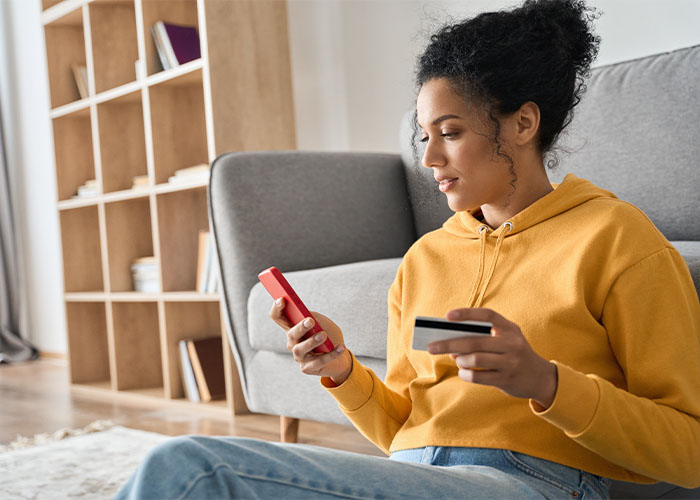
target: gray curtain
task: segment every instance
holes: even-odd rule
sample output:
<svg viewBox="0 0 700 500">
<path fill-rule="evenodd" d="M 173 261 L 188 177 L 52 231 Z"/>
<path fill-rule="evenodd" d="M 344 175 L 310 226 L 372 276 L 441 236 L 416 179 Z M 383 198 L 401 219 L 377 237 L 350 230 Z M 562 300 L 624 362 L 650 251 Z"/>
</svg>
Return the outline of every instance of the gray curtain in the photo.
<svg viewBox="0 0 700 500">
<path fill-rule="evenodd" d="M 20 287 L 19 267 L 16 237 L 10 193 L 7 162 L 6 160 L 4 134 L 2 123 L 2 106 L 0 102 L 0 363 L 5 363 L 30 360 L 38 358 L 38 351 L 21 337 L 25 328 L 22 312 L 22 302 L 24 295 Z"/>
</svg>

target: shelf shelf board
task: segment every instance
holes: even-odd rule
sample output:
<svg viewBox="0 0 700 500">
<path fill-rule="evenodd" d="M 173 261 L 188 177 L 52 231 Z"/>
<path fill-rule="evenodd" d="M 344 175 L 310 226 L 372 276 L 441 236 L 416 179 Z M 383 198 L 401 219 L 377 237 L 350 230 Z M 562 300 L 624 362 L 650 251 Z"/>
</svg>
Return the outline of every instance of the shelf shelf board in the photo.
<svg viewBox="0 0 700 500">
<path fill-rule="evenodd" d="M 75 198 L 58 201 L 57 206 L 59 211 L 94 205 L 98 204 L 99 202 L 108 203 L 134 199 L 147 197 L 151 194 L 163 194 L 207 187 L 209 182 L 208 179 L 191 182 L 164 183 L 153 186 L 147 186 L 138 188 L 111 192 L 84 198 Z"/>
<path fill-rule="evenodd" d="M 67 115 L 71 114 L 75 114 L 75 116 L 80 116 L 89 115 L 90 98 L 84 98 L 77 101 L 72 102 L 58 107 L 51 110 L 50 115 L 52 119 L 58 118 Z"/>
<path fill-rule="evenodd" d="M 178 291 L 176 292 L 166 292 L 162 294 L 162 298 L 166 301 L 179 302 L 177 301 L 202 302 L 207 301 L 218 302 L 220 298 L 220 293 L 204 293 L 193 291 Z"/>
<path fill-rule="evenodd" d="M 218 302 L 220 298 L 220 293 L 202 293 L 195 291 L 180 291 L 155 293 L 133 292 L 107 292 L 96 291 L 92 292 L 77 292 L 65 293 L 64 297 L 66 302 L 102 302 L 109 300 L 116 302 L 153 302 L 161 300 L 169 302 Z"/>
<path fill-rule="evenodd" d="M 162 183 L 157 185 L 153 188 L 154 194 L 161 194 L 199 188 L 208 186 L 209 179 L 205 179 L 192 182 Z"/>
<path fill-rule="evenodd" d="M 150 87 L 159 84 L 174 84 L 201 83 L 202 79 L 201 74 L 195 72 L 203 68 L 203 59 L 199 58 L 176 67 L 156 73 L 145 78 L 146 85 Z M 176 83 L 171 81 L 177 79 Z"/>
<path fill-rule="evenodd" d="M 160 293 L 154 293 L 140 292 L 130 291 L 128 292 L 112 292 L 107 294 L 107 296 L 111 301 L 116 302 L 157 302 L 161 295 Z"/>
<path fill-rule="evenodd" d="M 102 195 L 102 200 L 106 203 L 141 198 L 150 196 L 151 189 L 148 187 L 141 187 L 136 189 L 130 189 L 106 193 Z"/>
<path fill-rule="evenodd" d="M 93 97 L 96 104 L 100 104 L 126 96 L 142 89 L 142 84 L 138 81 L 133 81 L 102 92 Z M 142 95 L 138 94 L 137 96 L 127 98 L 126 100 L 131 101 L 140 100 Z"/>
<path fill-rule="evenodd" d="M 57 206 L 59 211 L 67 210 L 71 209 L 78 208 L 95 205 L 100 201 L 100 196 L 96 195 L 95 196 L 80 198 L 74 198 L 66 200 L 62 200 L 57 202 Z"/>
<path fill-rule="evenodd" d="M 79 9 L 90 0 L 65 0 L 41 12 L 41 19 L 44 26 L 52 23 L 61 24 L 74 24 L 74 19 L 70 18 L 71 17 L 79 15 L 80 17 L 80 22 L 82 22 L 82 13 Z M 70 17 L 66 18 L 67 17 L 70 13 Z"/>
<path fill-rule="evenodd" d="M 93 292 L 71 292 L 65 294 L 65 298 L 66 302 L 101 302 L 105 301 L 106 297 L 105 293 L 100 291 Z"/>
</svg>

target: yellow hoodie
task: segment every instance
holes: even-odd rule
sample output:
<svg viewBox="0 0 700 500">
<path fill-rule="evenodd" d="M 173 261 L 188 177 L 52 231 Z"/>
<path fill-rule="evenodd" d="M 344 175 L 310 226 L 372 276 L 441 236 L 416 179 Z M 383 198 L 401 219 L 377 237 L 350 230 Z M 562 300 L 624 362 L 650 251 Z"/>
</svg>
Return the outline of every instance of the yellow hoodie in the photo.
<svg viewBox="0 0 700 500">
<path fill-rule="evenodd" d="M 320 380 L 355 426 L 384 452 L 427 446 L 453 446 L 510 449 L 611 478 L 639 482 L 665 481 L 687 487 L 700 487 L 700 304 L 686 262 L 641 210 L 585 180 L 569 173 L 560 185 L 494 230 L 467 211 L 454 214 L 442 227 L 419 238 L 404 256 L 388 295 L 387 375 L 384 382 L 354 357 L 351 376 L 339 387 L 326 377 Z M 455 362 L 447 355 L 434 355 L 411 349 L 415 315 L 445 317 L 449 309 L 486 306 L 518 325 L 536 353 L 558 365 L 558 387 L 553 405 L 538 413 L 536 403 L 507 395 L 495 387 L 467 383 L 459 378 Z"/>
</svg>

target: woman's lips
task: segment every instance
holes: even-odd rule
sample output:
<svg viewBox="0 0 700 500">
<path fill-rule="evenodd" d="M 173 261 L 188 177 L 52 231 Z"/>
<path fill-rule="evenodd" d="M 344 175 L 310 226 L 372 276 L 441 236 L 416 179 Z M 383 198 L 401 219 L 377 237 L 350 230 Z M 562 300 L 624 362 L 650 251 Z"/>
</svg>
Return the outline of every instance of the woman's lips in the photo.
<svg viewBox="0 0 700 500">
<path fill-rule="evenodd" d="M 457 183 L 459 179 L 455 178 L 456 179 L 445 180 L 440 182 L 439 184 L 439 188 L 441 192 L 445 192 L 449 190 Z"/>
</svg>

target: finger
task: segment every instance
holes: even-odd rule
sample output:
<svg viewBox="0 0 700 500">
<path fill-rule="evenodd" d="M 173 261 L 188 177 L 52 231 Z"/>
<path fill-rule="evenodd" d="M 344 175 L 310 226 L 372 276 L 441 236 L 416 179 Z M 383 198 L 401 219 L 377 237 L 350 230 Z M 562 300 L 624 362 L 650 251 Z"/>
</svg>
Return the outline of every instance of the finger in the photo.
<svg viewBox="0 0 700 500">
<path fill-rule="evenodd" d="M 308 354 L 312 352 L 315 348 L 323 344 L 328 336 L 324 332 L 320 332 L 309 338 L 300 342 L 293 346 L 292 352 L 296 361 L 302 361 L 306 359 Z"/>
<path fill-rule="evenodd" d="M 486 352 L 477 352 L 458 356 L 455 361 L 457 365 L 460 369 L 464 369 L 499 370 L 503 369 L 504 360 L 502 354 L 498 354 Z"/>
<path fill-rule="evenodd" d="M 431 354 L 440 354 L 449 353 L 464 354 L 476 352 L 485 352 L 502 353 L 507 351 L 505 339 L 498 337 L 483 335 L 471 336 L 432 342 L 428 346 L 428 352 Z"/>
<path fill-rule="evenodd" d="M 295 326 L 288 319 L 284 313 L 285 306 L 285 302 L 284 298 L 278 298 L 273 304 L 270 310 L 269 315 L 277 324 L 287 330 Z"/>
<path fill-rule="evenodd" d="M 459 369 L 458 375 L 461 379 L 467 382 L 483 385 L 495 386 L 499 386 L 502 378 L 502 374 L 500 371 L 492 370 L 479 370 Z"/>
<path fill-rule="evenodd" d="M 310 330 L 312 329 L 315 323 L 312 318 L 306 318 L 301 321 L 288 330 L 287 334 L 289 342 L 293 345 L 298 343 L 303 336 Z"/>
<path fill-rule="evenodd" d="M 314 356 L 313 359 L 303 364 L 301 368 L 301 371 L 306 374 L 319 374 L 326 365 L 343 355 L 345 350 L 345 346 L 341 344 L 332 351 L 322 354 Z"/>
<path fill-rule="evenodd" d="M 510 321 L 492 309 L 486 308 L 459 308 L 448 311 L 446 318 L 453 321 L 477 321 L 490 322 L 496 327 L 504 327 L 511 323 Z"/>
</svg>

